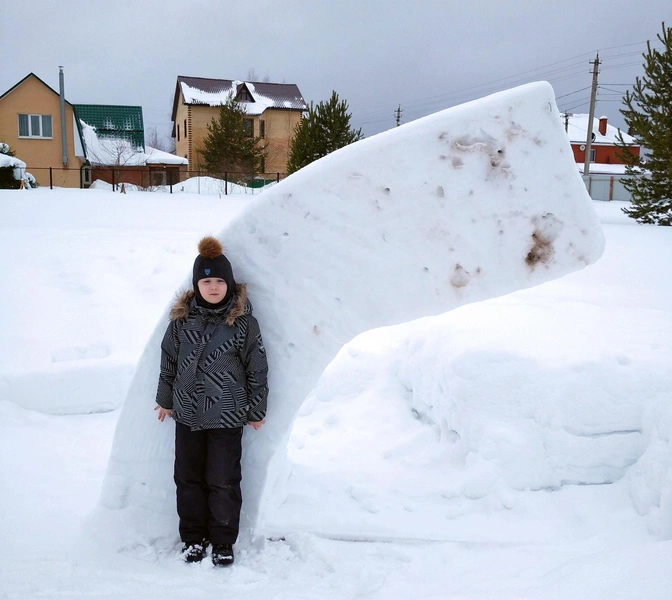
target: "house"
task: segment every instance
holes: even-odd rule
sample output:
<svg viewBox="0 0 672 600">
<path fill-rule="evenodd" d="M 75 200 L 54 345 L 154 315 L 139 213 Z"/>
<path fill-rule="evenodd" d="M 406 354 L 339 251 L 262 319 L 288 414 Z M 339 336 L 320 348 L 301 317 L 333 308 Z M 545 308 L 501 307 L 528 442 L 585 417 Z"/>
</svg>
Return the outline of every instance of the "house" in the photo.
<svg viewBox="0 0 672 600">
<path fill-rule="evenodd" d="M 297 86 L 293 84 L 250 82 L 178 76 L 177 80 L 172 111 L 173 133 L 176 143 L 176 154 L 188 159 L 192 169 L 197 169 L 200 161 L 199 152 L 203 147 L 203 141 L 208 134 L 206 126 L 219 116 L 219 108 L 232 95 L 240 102 L 249 117 L 249 137 L 262 137 L 266 145 L 267 156 L 261 170 L 266 173 L 286 173 L 290 144 L 296 126 L 300 121 L 307 106 Z"/>
<path fill-rule="evenodd" d="M 622 181 L 626 176 L 625 165 L 618 154 L 617 139 L 620 130 L 608 124 L 607 116 L 593 119 L 589 173 L 584 179 L 589 195 L 595 200 L 612 200 L 627 201 L 631 199 L 630 193 L 624 186 Z M 583 176 L 585 162 L 586 141 L 588 128 L 588 114 L 564 114 L 563 117 L 566 130 L 569 137 L 575 161 Z M 628 134 L 622 133 L 623 141 L 630 146 L 628 150 L 638 157 L 641 149 Z"/>
<path fill-rule="evenodd" d="M 83 166 L 86 160 L 79 130 L 76 124 L 73 105 L 63 98 L 63 106 L 61 111 L 61 95 L 33 73 L 28 75 L 0 96 L 0 141 L 8 144 L 25 163 L 39 185 L 53 185 L 67 187 L 80 187 Z"/>
<path fill-rule="evenodd" d="M 593 119 L 590 162 L 602 164 L 624 164 L 618 156 L 617 137 L 621 130 L 609 124 L 606 116 Z M 589 115 L 583 114 L 563 114 L 565 128 L 568 134 L 576 163 L 584 164 L 587 136 Z M 636 145 L 634 139 L 626 133 L 622 133 L 624 142 L 630 146 L 630 150 L 634 155 L 638 156 L 640 152 L 640 147 Z"/>
<path fill-rule="evenodd" d="M 41 186 L 86 187 L 95 179 L 102 179 L 111 183 L 129 182 L 145 187 L 175 182 L 180 178 L 178 171 L 187 169 L 186 159 L 145 146 L 142 107 L 134 106 L 72 104 L 32 72 L 0 96 L 0 142 L 7 143 L 26 164 L 27 168 Z M 62 68 L 59 81 L 63 82 Z"/>
<path fill-rule="evenodd" d="M 144 188 L 180 182 L 180 171 L 186 170 L 188 160 L 145 145 L 142 108 L 138 106 L 75 104 L 74 109 L 80 127 L 87 160 L 91 167 L 91 180 L 101 180 L 111 184 L 124 182 L 134 184 Z"/>
</svg>

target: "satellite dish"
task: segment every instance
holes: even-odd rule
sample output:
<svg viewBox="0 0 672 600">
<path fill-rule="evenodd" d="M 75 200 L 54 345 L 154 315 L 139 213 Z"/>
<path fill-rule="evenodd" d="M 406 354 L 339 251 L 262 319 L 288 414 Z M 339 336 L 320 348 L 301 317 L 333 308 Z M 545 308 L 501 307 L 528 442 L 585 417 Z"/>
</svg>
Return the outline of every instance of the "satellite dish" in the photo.
<svg viewBox="0 0 672 600">
<path fill-rule="evenodd" d="M 583 151 L 585 151 L 586 147 L 585 143 L 580 145 L 580 150 Z"/>
</svg>

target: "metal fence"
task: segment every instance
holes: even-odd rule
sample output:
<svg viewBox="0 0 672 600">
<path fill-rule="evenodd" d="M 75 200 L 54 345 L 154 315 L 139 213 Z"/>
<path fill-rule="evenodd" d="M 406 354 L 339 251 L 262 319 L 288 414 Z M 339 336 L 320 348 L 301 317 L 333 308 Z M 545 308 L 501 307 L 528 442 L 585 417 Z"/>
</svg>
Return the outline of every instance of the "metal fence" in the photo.
<svg viewBox="0 0 672 600">
<path fill-rule="evenodd" d="M 185 192 L 211 194 L 254 193 L 270 183 L 276 183 L 285 178 L 287 174 L 278 172 L 257 174 L 230 172 L 216 173 L 207 173 L 201 170 L 189 170 L 164 165 L 135 167 L 129 166 L 98 166 L 67 169 L 54 167 L 27 167 L 20 171 L 30 173 L 41 187 L 72 187 L 87 188 L 97 181 L 110 185 L 113 191 L 132 189 L 146 191 Z"/>
<path fill-rule="evenodd" d="M 630 193 L 624 186 L 622 180 L 626 177 L 618 175 L 596 174 L 590 174 L 586 177 L 583 177 L 588 193 L 593 200 L 604 201 L 623 201 L 630 202 L 632 198 Z"/>
</svg>

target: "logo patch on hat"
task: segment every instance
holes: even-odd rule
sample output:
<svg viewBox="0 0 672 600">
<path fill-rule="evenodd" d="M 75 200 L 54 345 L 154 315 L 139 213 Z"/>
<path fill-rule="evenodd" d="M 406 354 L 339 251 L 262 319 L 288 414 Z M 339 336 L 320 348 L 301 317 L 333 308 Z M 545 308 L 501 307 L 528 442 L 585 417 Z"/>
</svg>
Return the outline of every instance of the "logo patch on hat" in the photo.
<svg viewBox="0 0 672 600">
<path fill-rule="evenodd" d="M 206 275 L 209 275 L 211 271 L 211 269 L 204 269 Z"/>
</svg>

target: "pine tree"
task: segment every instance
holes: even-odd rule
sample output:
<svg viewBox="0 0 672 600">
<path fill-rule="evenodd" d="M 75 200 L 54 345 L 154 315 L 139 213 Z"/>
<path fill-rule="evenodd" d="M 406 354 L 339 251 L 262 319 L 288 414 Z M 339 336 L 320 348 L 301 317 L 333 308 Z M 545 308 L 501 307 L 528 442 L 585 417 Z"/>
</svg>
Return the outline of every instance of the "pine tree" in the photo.
<svg viewBox="0 0 672 600">
<path fill-rule="evenodd" d="M 625 108 L 621 110 L 630 134 L 639 145 L 647 149 L 647 156 L 633 156 L 620 133 L 618 139 L 619 155 L 625 164 L 628 177 L 623 184 L 631 192 L 632 206 L 622 209 L 626 214 L 642 223 L 672 226 L 672 29 L 662 23 L 662 34 L 658 34 L 658 39 L 663 45 L 663 49 L 653 49 L 647 41 L 647 52 L 643 54 L 645 76 L 637 77 L 632 91 L 627 91 L 623 99 Z"/>
<path fill-rule="evenodd" d="M 202 159 L 201 167 L 209 173 L 220 176 L 227 174 L 234 176 L 241 180 L 247 177 L 253 177 L 262 170 L 262 164 L 267 151 L 261 142 L 261 137 L 250 136 L 250 127 L 252 122 L 241 104 L 232 94 L 220 108 L 220 113 L 217 119 L 213 118 L 207 126 L 208 133 L 203 142 L 204 147 L 199 151 Z"/>
<path fill-rule="evenodd" d="M 315 107 L 311 104 L 305 116 L 295 128 L 294 135 L 290 145 L 290 151 L 287 168 L 290 174 L 318 159 L 363 138 L 362 129 L 352 130 L 350 123 L 351 116 L 348 112 L 348 106 L 346 100 L 339 100 L 338 94 L 333 90 L 330 100 L 326 102 L 321 102 Z"/>
</svg>

